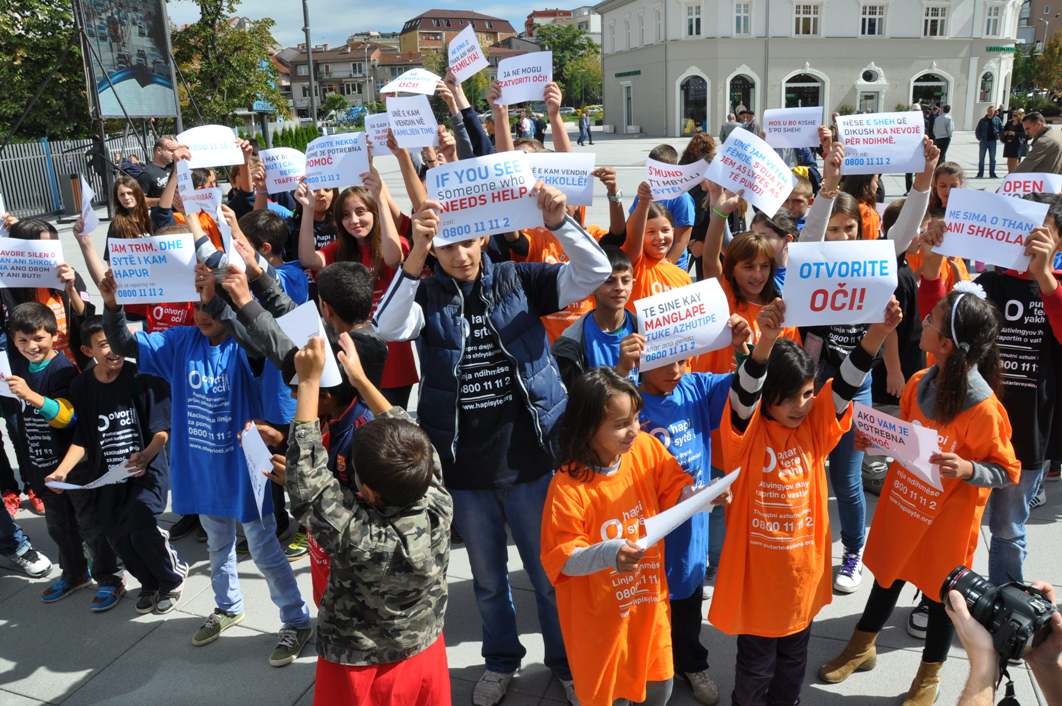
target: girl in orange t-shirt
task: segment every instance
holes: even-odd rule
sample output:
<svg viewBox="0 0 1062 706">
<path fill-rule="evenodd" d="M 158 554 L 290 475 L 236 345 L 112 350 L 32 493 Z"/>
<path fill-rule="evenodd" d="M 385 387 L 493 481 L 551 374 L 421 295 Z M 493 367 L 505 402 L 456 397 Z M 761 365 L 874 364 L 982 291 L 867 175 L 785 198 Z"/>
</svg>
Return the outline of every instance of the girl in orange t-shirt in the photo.
<svg viewBox="0 0 1062 706">
<path fill-rule="evenodd" d="M 622 248 L 629 258 L 634 268 L 634 284 L 627 307 L 630 311 L 635 312 L 634 302 L 648 296 L 691 284 L 692 280 L 689 274 L 668 260 L 668 255 L 674 242 L 674 232 L 669 211 L 664 207 L 652 201 L 652 193 L 649 184 L 643 181 L 638 188 L 638 202 L 627 222 L 627 233 Z"/>
<path fill-rule="evenodd" d="M 852 672 L 873 669 L 876 661 L 875 639 L 888 619 L 906 582 L 912 582 L 929 599 L 929 616 L 921 665 L 903 703 L 907 706 L 929 706 L 935 702 L 940 682 L 939 674 L 955 631 L 939 599 L 945 578 L 957 566 L 971 564 L 976 549 L 982 516 L 992 488 L 1016 483 L 1021 469 L 1010 441 L 1011 428 L 1006 411 L 994 392 L 1000 378 L 996 340 L 999 331 L 998 314 L 977 285 L 960 285 L 935 307 L 924 323 L 920 347 L 940 362 L 908 380 L 900 401 L 901 418 L 937 431 L 940 451 L 929 458 L 939 469 L 939 489 L 897 461 L 893 461 L 873 520 L 864 559 L 876 579 L 862 617 L 844 652 L 821 668 L 818 675 L 829 684 L 845 680 Z"/>
<path fill-rule="evenodd" d="M 609 368 L 596 368 L 578 377 L 569 390 L 568 406 L 560 431 L 560 467 L 551 482 L 542 520 L 541 562 L 556 591 L 558 615 L 577 697 L 582 706 L 612 706 L 617 699 L 658 706 L 668 703 L 674 672 L 668 607 L 669 601 L 662 542 L 644 550 L 637 545 L 642 520 L 674 505 L 693 479 L 654 436 L 639 431 L 640 396 L 632 383 Z"/>
<path fill-rule="evenodd" d="M 735 377 L 721 427 L 728 471 L 741 470 L 732 488 L 734 499 L 727 512 L 727 533 L 708 619 L 720 631 L 738 636 L 733 703 L 737 706 L 798 703 L 806 665 L 811 622 L 821 608 L 831 601 L 831 544 L 825 462 L 831 450 L 851 426 L 851 402 L 870 370 L 881 344 L 903 317 L 895 297 L 886 308 L 885 323 L 872 325 L 860 343 L 847 357 L 837 376 L 815 393 L 816 364 L 804 350 L 791 341 L 776 342 L 782 333 L 786 306 L 780 298 L 763 308 L 759 318 L 760 340 Z"/>
<path fill-rule="evenodd" d="M 879 178 L 877 174 L 871 175 L 854 175 L 844 177 L 841 182 L 840 189 L 854 198 L 858 204 L 858 210 L 861 222 L 860 239 L 869 240 L 878 240 L 881 233 L 881 219 L 876 207 Z"/>
</svg>

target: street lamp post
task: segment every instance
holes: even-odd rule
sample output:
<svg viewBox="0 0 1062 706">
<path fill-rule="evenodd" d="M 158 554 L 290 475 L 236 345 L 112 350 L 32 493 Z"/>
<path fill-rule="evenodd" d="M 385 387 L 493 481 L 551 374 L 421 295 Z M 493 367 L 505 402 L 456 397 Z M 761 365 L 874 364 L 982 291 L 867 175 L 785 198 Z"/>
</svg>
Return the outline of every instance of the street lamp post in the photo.
<svg viewBox="0 0 1062 706">
<path fill-rule="evenodd" d="M 303 29 L 304 33 L 306 46 L 310 89 L 310 115 L 316 128 L 318 120 L 316 97 L 316 90 L 313 61 L 312 56 L 312 45 L 310 35 L 310 24 L 307 0 L 302 0 L 302 5 L 304 21 L 304 25 Z"/>
</svg>

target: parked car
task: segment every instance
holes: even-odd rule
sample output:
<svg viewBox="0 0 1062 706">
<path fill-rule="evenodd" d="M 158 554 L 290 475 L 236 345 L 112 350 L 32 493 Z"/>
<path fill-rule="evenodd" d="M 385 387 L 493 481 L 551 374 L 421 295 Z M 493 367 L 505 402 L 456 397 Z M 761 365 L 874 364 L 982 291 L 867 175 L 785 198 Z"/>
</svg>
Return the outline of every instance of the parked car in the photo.
<svg viewBox="0 0 1062 706">
<path fill-rule="evenodd" d="M 136 57 L 136 64 L 139 65 L 147 66 L 147 56 L 145 50 L 141 48 L 137 50 Z"/>
<path fill-rule="evenodd" d="M 573 115 L 576 113 L 576 109 L 574 107 L 566 106 L 562 106 L 558 112 L 562 115 Z"/>
</svg>

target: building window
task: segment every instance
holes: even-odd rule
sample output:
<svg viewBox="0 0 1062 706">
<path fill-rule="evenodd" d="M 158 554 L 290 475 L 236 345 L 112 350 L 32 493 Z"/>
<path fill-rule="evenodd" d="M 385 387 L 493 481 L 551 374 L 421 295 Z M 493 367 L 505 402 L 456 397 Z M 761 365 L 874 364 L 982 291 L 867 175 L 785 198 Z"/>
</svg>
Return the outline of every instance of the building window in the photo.
<svg viewBox="0 0 1062 706">
<path fill-rule="evenodd" d="M 404 68 L 400 66 L 390 67 L 391 78 L 396 78 L 404 72 Z"/>
<path fill-rule="evenodd" d="M 923 32 L 923 37 L 943 37 L 947 35 L 947 7 L 941 6 L 928 6 L 924 9 Z"/>
<path fill-rule="evenodd" d="M 440 26 L 440 23 L 438 19 L 433 19 L 433 26 L 438 27 Z"/>
<path fill-rule="evenodd" d="M 309 72 L 308 69 L 308 64 L 299 64 L 296 68 L 296 76 L 307 76 Z"/>
<path fill-rule="evenodd" d="M 931 73 L 927 73 L 919 76 L 912 81 L 911 94 L 911 104 L 917 103 L 923 106 L 943 105 L 948 103 L 949 85 L 947 79 L 942 76 Z"/>
<path fill-rule="evenodd" d="M 735 5 L 735 35 L 747 35 L 751 34 L 751 2 L 737 2 Z"/>
<path fill-rule="evenodd" d="M 729 95 L 729 103 L 730 111 L 738 114 L 744 109 L 756 112 L 755 97 L 755 80 L 745 74 L 739 74 L 731 79 L 728 91 Z"/>
<path fill-rule="evenodd" d="M 804 3 L 794 5 L 794 35 L 819 35 L 820 6 L 816 4 Z"/>
<path fill-rule="evenodd" d="M 1002 6 L 996 5 L 991 5 L 987 7 L 985 27 L 985 36 L 990 37 L 996 37 L 1000 36 L 1002 12 Z"/>
<path fill-rule="evenodd" d="M 861 36 L 884 36 L 884 32 L 886 5 L 863 5 L 861 9 Z"/>
<path fill-rule="evenodd" d="M 701 6 L 698 4 L 687 6 L 687 11 L 686 16 L 687 20 L 686 37 L 699 37 L 701 34 Z"/>
<path fill-rule="evenodd" d="M 639 42 L 639 46 L 645 46 L 645 21 L 643 15 L 639 15 L 637 18 L 637 23 Z"/>
<path fill-rule="evenodd" d="M 808 74 L 797 74 L 788 79 L 785 83 L 785 107 L 814 107 L 823 105 L 823 81 L 816 76 Z"/>
<path fill-rule="evenodd" d="M 492 21 L 486 21 L 486 28 L 489 29 L 493 29 L 493 25 Z"/>
<path fill-rule="evenodd" d="M 364 66 L 362 62 L 355 62 L 351 64 L 351 69 L 352 75 L 364 75 Z"/>
<path fill-rule="evenodd" d="M 981 77 L 979 85 L 979 102 L 989 102 L 992 100 L 992 96 L 994 84 L 994 75 L 990 72 L 985 72 Z"/>
<path fill-rule="evenodd" d="M 658 9 L 654 10 L 656 31 L 655 34 L 655 41 L 659 42 L 664 40 L 663 24 L 662 11 Z"/>
<path fill-rule="evenodd" d="M 615 24 L 610 22 L 608 30 L 608 34 L 606 50 L 612 52 L 616 51 L 615 34 Z"/>
</svg>

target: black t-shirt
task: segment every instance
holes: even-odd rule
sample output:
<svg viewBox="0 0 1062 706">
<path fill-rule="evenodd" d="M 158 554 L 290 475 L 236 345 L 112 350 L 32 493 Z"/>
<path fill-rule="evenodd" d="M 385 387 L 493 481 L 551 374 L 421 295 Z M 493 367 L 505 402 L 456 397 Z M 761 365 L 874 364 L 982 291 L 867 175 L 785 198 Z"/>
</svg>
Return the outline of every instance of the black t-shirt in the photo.
<svg viewBox="0 0 1062 706">
<path fill-rule="evenodd" d="M 898 284 L 894 293 L 902 308 L 903 318 L 896 330 L 898 341 L 901 370 L 905 379 L 909 379 L 917 372 L 925 367 L 925 357 L 920 347 L 922 328 L 917 299 L 918 280 L 902 256 L 898 262 Z M 899 405 L 899 399 L 888 394 L 887 389 L 887 372 L 883 355 L 876 360 L 872 385 L 873 400 L 875 404 L 884 404 Z"/>
<path fill-rule="evenodd" d="M 137 177 L 137 181 L 147 198 L 159 198 L 169 178 L 170 172 L 169 168 L 162 168 L 152 162 L 148 162 Z"/>
<path fill-rule="evenodd" d="M 31 469 L 22 469 L 24 478 L 27 470 L 35 476 L 30 482 L 39 492 L 43 486 L 43 479 L 55 470 L 66 453 L 72 438 L 72 431 L 70 427 L 59 429 L 52 426 L 30 405 L 20 405 L 21 436 Z M 77 368 L 60 352 L 41 370 L 31 372 L 28 362 L 20 355 L 12 355 L 10 361 L 13 374 L 23 378 L 31 390 L 45 397 L 53 399 L 68 399 L 71 382 L 77 374 Z"/>
<path fill-rule="evenodd" d="M 301 213 L 297 210 L 288 222 L 289 235 L 285 248 L 284 261 L 298 260 L 298 243 L 301 221 Z M 328 220 L 314 221 L 314 246 L 317 251 L 335 241 L 337 236 L 336 227 Z"/>
</svg>

